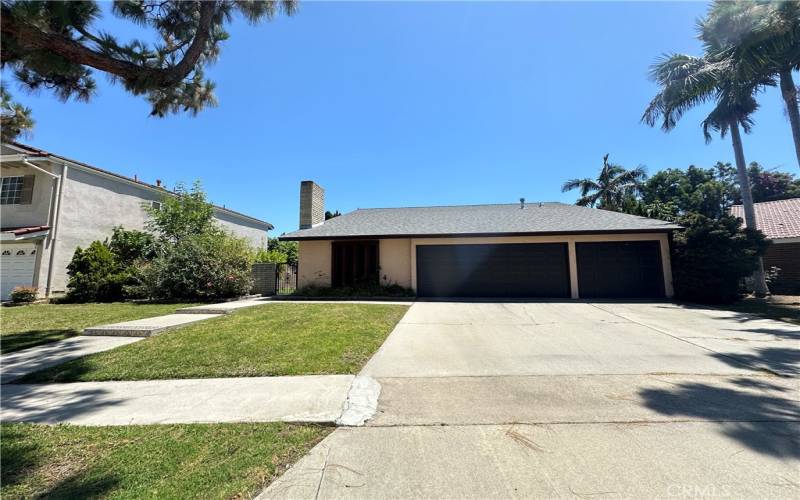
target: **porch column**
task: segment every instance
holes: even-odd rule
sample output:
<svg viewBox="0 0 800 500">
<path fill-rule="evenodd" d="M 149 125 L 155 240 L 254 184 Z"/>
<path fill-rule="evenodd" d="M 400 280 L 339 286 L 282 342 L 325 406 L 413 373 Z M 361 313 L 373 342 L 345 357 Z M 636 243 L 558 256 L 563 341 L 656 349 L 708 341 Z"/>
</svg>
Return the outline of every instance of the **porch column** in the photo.
<svg viewBox="0 0 800 500">
<path fill-rule="evenodd" d="M 569 276 L 570 280 L 570 291 L 572 299 L 579 299 L 578 275 L 576 251 L 575 240 L 569 240 L 568 243 Z"/>
</svg>

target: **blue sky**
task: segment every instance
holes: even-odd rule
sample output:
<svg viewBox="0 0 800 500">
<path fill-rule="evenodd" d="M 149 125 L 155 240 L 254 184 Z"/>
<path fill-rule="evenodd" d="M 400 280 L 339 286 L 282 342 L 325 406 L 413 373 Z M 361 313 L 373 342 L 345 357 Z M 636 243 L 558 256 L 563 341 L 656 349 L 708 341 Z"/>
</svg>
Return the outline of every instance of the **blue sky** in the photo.
<svg viewBox="0 0 800 500">
<path fill-rule="evenodd" d="M 61 103 L 45 91 L 32 97 L 10 85 L 18 100 L 33 108 L 37 125 L 29 144 L 153 183 L 158 177 L 168 184 L 201 178 L 213 202 L 270 221 L 277 227 L 272 236 L 297 228 L 299 180 L 314 179 L 326 189 L 326 208 L 345 212 L 361 207 L 375 207 L 516 202 L 521 196 L 533 201 L 574 201 L 576 193 L 560 193 L 560 185 L 568 178 L 596 175 L 605 153 L 623 166 L 645 165 L 649 171 L 734 160 L 728 138 L 705 145 L 699 124 L 708 108 L 689 113 L 669 135 L 639 123 L 640 115 L 657 88 L 647 78 L 647 67 L 664 51 L 699 53 L 693 22 L 706 11 L 703 3 L 322 3 L 305 2 L 296 16 L 255 26 L 239 21 L 230 26 L 231 39 L 224 43 L 220 60 L 207 73 L 216 82 L 219 105 L 196 116 L 148 117 L 149 105 L 98 75 L 99 92 L 90 103 Z M 771 168 L 794 172 L 790 129 L 778 92 L 774 88 L 761 96 L 755 132 L 744 140 L 746 158 Z M 105 18 L 102 26 L 130 30 L 127 23 Z"/>
</svg>

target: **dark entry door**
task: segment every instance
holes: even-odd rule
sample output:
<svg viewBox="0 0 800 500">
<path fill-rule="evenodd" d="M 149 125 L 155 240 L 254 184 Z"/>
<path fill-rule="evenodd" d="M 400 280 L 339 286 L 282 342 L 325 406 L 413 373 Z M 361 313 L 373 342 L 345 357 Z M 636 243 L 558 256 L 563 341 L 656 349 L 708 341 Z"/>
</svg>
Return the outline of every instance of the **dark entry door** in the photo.
<svg viewBox="0 0 800 500">
<path fill-rule="evenodd" d="M 337 241 L 332 243 L 332 287 L 368 286 L 378 284 L 378 241 L 373 239 L 368 241 Z"/>
<path fill-rule="evenodd" d="M 664 285 L 659 241 L 629 241 L 622 242 L 576 243 L 576 253 L 578 268 L 579 294 L 581 298 L 664 298 Z"/>
<path fill-rule="evenodd" d="M 547 244 L 485 244 L 463 245 L 417 245 L 417 294 L 424 297 L 544 297 L 561 298 L 570 296 L 567 245 L 560 243 Z"/>
</svg>

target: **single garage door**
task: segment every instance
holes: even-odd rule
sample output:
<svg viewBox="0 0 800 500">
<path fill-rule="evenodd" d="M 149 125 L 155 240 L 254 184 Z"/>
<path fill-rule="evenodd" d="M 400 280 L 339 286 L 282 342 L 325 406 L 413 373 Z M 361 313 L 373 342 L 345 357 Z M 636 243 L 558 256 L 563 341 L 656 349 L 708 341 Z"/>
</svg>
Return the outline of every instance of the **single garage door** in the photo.
<svg viewBox="0 0 800 500">
<path fill-rule="evenodd" d="M 419 296 L 428 297 L 544 297 L 561 298 L 570 297 L 567 244 L 556 243 L 552 244 L 485 244 L 463 245 L 417 245 L 417 291 Z"/>
<path fill-rule="evenodd" d="M 576 243 L 576 252 L 578 272 L 579 294 L 581 298 L 664 298 L 664 285 L 659 241 L 632 241 L 625 242 Z"/>
<path fill-rule="evenodd" d="M 11 292 L 16 286 L 31 286 L 33 282 L 33 277 L 36 259 L 36 246 L 32 244 L 15 244 L 11 245 L 2 245 L 0 253 L 0 296 L 2 300 L 8 300 Z"/>
</svg>

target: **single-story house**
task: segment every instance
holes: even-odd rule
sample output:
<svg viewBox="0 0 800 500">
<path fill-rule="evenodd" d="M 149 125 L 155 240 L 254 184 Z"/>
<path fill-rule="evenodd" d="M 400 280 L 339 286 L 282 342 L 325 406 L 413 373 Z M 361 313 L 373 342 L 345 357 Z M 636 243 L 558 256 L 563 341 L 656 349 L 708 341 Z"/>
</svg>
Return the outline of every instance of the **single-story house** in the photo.
<svg viewBox="0 0 800 500">
<path fill-rule="evenodd" d="M 771 292 L 777 294 L 788 294 L 793 295 L 800 294 L 800 198 L 793 198 L 784 200 L 754 203 L 757 228 L 772 242 L 763 258 L 765 269 L 775 267 L 779 269 L 777 276 L 769 285 Z M 736 205 L 731 208 L 731 213 L 744 221 L 744 213 L 742 205 Z"/>
<path fill-rule="evenodd" d="M 66 268 L 78 246 L 86 247 L 93 241 L 109 238 L 115 226 L 142 230 L 147 218 L 144 205 L 158 207 L 163 198 L 174 194 L 160 185 L 160 180 L 154 185 L 18 143 L 1 145 L 0 170 L 0 216 L 2 224 L 0 228 L 0 299 L 6 300 L 15 286 L 35 286 L 44 297 L 65 292 L 67 279 Z M 267 231 L 274 227 L 269 223 L 223 207 L 214 206 L 214 215 L 218 224 L 238 236 L 247 238 L 253 246 L 267 248 Z"/>
<path fill-rule="evenodd" d="M 680 227 L 672 223 L 620 213 L 553 202 L 482 205 L 361 209 L 324 221 L 324 190 L 312 181 L 303 181 L 301 185 L 300 230 L 283 235 L 281 240 L 299 241 L 298 286 L 350 286 L 365 282 L 400 285 L 411 288 L 422 297 L 652 298 L 665 298 L 673 295 L 670 261 L 670 233 Z"/>
</svg>

